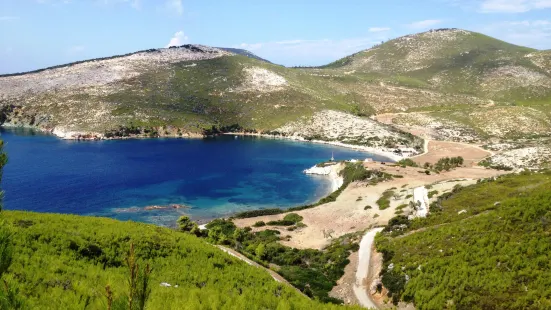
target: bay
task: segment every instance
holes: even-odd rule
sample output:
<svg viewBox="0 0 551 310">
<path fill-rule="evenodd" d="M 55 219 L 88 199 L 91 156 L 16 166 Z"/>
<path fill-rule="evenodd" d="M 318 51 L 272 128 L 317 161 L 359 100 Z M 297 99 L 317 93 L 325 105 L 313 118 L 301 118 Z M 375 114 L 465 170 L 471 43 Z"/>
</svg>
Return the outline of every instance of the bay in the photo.
<svg viewBox="0 0 551 310">
<path fill-rule="evenodd" d="M 282 140 L 250 137 L 226 136 L 208 139 L 137 139 L 106 141 L 65 141 L 53 136 L 26 129 L 3 129 L 1 134 L 9 160 L 4 172 L 2 187 L 5 192 L 4 207 L 8 209 L 111 217 L 122 220 L 130 220 L 172 226 L 180 215 L 189 215 L 195 220 L 207 220 L 218 217 L 225 217 L 240 211 L 276 207 L 285 208 L 315 202 L 330 192 L 331 182 L 327 177 L 304 175 L 302 171 L 320 162 L 328 160 L 334 153 L 335 159 L 363 159 L 369 157 L 375 160 L 388 160 L 383 157 L 340 147 Z M 168 206 L 172 204 L 185 205 L 191 208 L 145 210 L 149 206 Z"/>
</svg>

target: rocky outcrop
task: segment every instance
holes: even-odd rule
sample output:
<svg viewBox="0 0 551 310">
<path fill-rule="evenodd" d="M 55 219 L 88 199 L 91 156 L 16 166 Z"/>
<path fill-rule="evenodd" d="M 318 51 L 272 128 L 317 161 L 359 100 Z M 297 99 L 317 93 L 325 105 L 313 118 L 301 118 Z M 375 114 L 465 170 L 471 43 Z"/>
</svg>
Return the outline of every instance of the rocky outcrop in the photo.
<svg viewBox="0 0 551 310">
<path fill-rule="evenodd" d="M 525 168 L 536 169 L 545 165 L 551 163 L 551 147 L 547 146 L 540 146 L 536 147 L 530 147 L 511 150 L 493 156 L 488 159 L 487 162 L 489 166 L 502 167 L 507 167 L 515 169 Z"/>
<path fill-rule="evenodd" d="M 276 132 L 281 133 L 287 136 L 296 136 L 301 137 L 307 140 L 319 140 L 371 147 L 384 149 L 391 152 L 403 146 L 407 146 L 422 149 L 422 140 L 418 139 L 411 135 L 399 131 L 389 126 L 384 125 L 371 119 L 356 116 L 347 113 L 330 110 L 316 112 L 311 118 L 305 117 L 298 121 L 290 123 L 275 130 Z"/>
</svg>

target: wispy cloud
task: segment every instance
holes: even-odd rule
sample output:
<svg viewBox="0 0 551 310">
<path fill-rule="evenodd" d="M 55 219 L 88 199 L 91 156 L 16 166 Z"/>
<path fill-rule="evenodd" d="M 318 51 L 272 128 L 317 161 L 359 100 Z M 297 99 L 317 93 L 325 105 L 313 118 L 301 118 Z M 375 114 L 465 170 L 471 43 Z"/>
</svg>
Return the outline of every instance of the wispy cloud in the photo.
<svg viewBox="0 0 551 310">
<path fill-rule="evenodd" d="M 442 23 L 444 21 L 437 19 L 429 19 L 431 20 L 426 20 L 414 22 L 407 25 L 409 29 L 410 28 L 416 30 L 421 30 L 425 29 L 430 28 L 437 25 Z"/>
<path fill-rule="evenodd" d="M 374 32 L 384 32 L 389 31 L 392 29 L 388 27 L 372 27 L 368 29 L 368 31 L 373 33 Z"/>
<path fill-rule="evenodd" d="M 259 56 L 274 62 L 289 65 L 323 65 L 362 50 L 367 49 L 388 39 L 383 32 L 374 32 L 370 35 L 365 37 L 338 39 L 329 39 L 307 40 L 298 39 L 267 42 L 243 43 L 232 47 L 246 49 L 252 51 Z"/>
<path fill-rule="evenodd" d="M 168 44 L 165 47 L 167 48 L 173 46 L 180 46 L 187 42 L 189 38 L 185 35 L 183 31 L 179 31 L 174 34 L 174 35 L 170 40 Z"/>
<path fill-rule="evenodd" d="M 551 8 L 551 0 L 485 0 L 480 3 L 479 11 L 486 13 L 520 13 L 527 12 L 533 10 L 537 10 Z"/>
<path fill-rule="evenodd" d="M 182 2 L 182 0 L 167 0 L 165 3 L 165 8 L 171 12 L 173 12 L 178 15 L 180 16 L 183 14 L 184 10 Z"/>
<path fill-rule="evenodd" d="M 480 27 L 479 31 L 511 43 L 520 45 L 543 49 L 547 49 L 551 48 L 551 20 L 521 20 L 519 21 L 509 21 L 499 22 Z"/>
<path fill-rule="evenodd" d="M 3 21 L 10 21 L 19 20 L 19 17 L 17 16 L 0 16 L 0 22 Z"/>
</svg>

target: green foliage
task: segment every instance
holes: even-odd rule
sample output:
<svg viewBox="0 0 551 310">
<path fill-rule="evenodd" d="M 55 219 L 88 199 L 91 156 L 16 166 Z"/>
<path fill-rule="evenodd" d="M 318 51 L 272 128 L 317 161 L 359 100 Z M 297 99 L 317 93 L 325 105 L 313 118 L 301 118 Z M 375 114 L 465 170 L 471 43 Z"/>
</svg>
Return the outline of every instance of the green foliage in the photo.
<svg viewBox="0 0 551 310">
<path fill-rule="evenodd" d="M 261 227 L 266 226 L 266 223 L 263 221 L 258 221 L 256 222 L 251 226 L 256 227 Z"/>
<path fill-rule="evenodd" d="M 511 171 L 513 170 L 513 168 L 502 164 L 498 164 L 498 165 L 493 164 L 491 160 L 489 159 L 484 159 L 477 164 L 480 166 L 481 166 L 494 169 L 496 170 Z"/>
<path fill-rule="evenodd" d="M 285 211 L 281 209 L 275 208 L 271 208 L 273 209 L 263 209 L 248 211 L 241 212 L 234 215 L 233 214 L 233 218 L 240 219 L 245 218 L 249 218 L 261 216 L 272 215 L 284 213 Z"/>
<path fill-rule="evenodd" d="M 403 167 L 409 166 L 410 167 L 418 167 L 418 164 L 412 160 L 408 158 L 404 159 L 403 159 L 397 162 L 397 164 Z"/>
<path fill-rule="evenodd" d="M 303 220 L 303 217 L 295 213 L 289 213 L 288 215 L 287 213 L 283 219 L 287 221 L 291 221 L 295 223 L 297 223 Z"/>
<path fill-rule="evenodd" d="M 234 244 L 236 249 L 248 257 L 266 266 L 278 266 L 278 272 L 291 283 L 308 296 L 318 298 L 325 302 L 341 302 L 329 297 L 328 293 L 344 273 L 344 268 L 348 263 L 348 257 L 352 251 L 357 251 L 356 236 L 350 235 L 337 238 L 323 251 L 310 249 L 302 250 L 288 247 L 279 243 L 280 239 L 279 232 L 275 230 L 266 230 L 253 233 L 244 231 L 240 241 L 235 240 L 235 234 L 221 226 L 230 227 L 225 222 L 219 221 L 208 226 L 210 235 L 210 230 L 225 231 L 223 240 L 227 240 L 226 244 Z M 299 222 L 292 229 L 300 228 L 307 226 Z M 291 215 L 294 221 L 303 219 L 297 215 Z"/>
<path fill-rule="evenodd" d="M 197 224 L 191 220 L 188 216 L 181 216 L 177 221 L 178 226 L 180 231 L 185 232 L 191 232 L 196 230 L 197 228 Z"/>
<path fill-rule="evenodd" d="M 269 274 L 228 255 L 192 235 L 152 225 L 100 218 L 24 212 L 3 211 L 4 223 L 2 227 L 12 231 L 13 262 L 2 278 L 24 301 L 25 309 L 107 309 L 107 285 L 111 293 L 112 309 L 119 309 L 120 303 L 128 309 L 129 268 L 126 258 L 130 243 L 134 243 L 135 261 L 141 267 L 135 269 L 144 271 L 149 262 L 152 271 L 150 275 L 151 291 L 145 305 L 147 309 L 272 309 L 285 306 L 300 309 L 321 309 L 333 307 L 303 297 L 294 290 L 273 280 Z M 137 272 L 136 287 L 145 292 L 143 278 Z M 221 233 L 232 227 L 223 221 L 217 221 Z M 172 287 L 159 287 L 162 282 L 171 283 Z M 139 293 L 133 300 L 139 300 L 143 294 Z"/>
<path fill-rule="evenodd" d="M 439 159 L 435 165 L 434 165 L 433 169 L 438 172 L 444 171 L 448 171 L 454 168 L 460 167 L 464 163 L 464 159 L 460 156 L 458 157 L 453 157 L 451 158 L 447 157 Z"/>
<path fill-rule="evenodd" d="M 386 232 L 376 237 L 376 247 L 384 256 L 383 283 L 390 289 L 394 301 L 400 300 L 413 301 L 417 309 L 449 309 L 451 304 L 456 309 L 551 309 L 551 297 L 549 289 L 551 285 L 551 206 L 551 172 L 501 176 L 496 179 L 488 179 L 466 188 L 459 188 L 441 200 L 441 211 L 426 218 L 413 220 L 406 229 L 413 233 L 395 237 L 387 232 L 393 228 L 385 228 Z M 393 227 L 406 220 L 396 219 L 389 222 Z M 461 210 L 467 210 L 468 217 L 457 213 Z M 393 263 L 392 273 L 387 267 Z M 404 281 L 407 274 L 409 281 Z"/>
<path fill-rule="evenodd" d="M 438 191 L 437 190 L 433 190 L 433 191 L 428 192 L 428 198 L 431 198 L 438 194 Z"/>
<path fill-rule="evenodd" d="M 379 207 L 379 210 L 384 210 L 390 207 L 390 198 L 393 197 L 394 193 L 394 191 L 392 190 L 386 190 L 382 195 L 376 202 Z"/>
<path fill-rule="evenodd" d="M 295 223 L 294 221 L 286 220 L 274 220 L 276 221 L 271 221 L 267 222 L 267 225 L 274 226 L 290 226 L 295 225 Z"/>
</svg>

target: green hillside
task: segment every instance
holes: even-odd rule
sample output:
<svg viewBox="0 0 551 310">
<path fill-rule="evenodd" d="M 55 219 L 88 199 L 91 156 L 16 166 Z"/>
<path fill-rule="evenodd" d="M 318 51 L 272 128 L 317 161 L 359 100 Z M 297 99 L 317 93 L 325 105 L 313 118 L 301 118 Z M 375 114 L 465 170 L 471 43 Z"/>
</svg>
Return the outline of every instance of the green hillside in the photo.
<svg viewBox="0 0 551 310">
<path fill-rule="evenodd" d="M 183 136 L 202 133 L 213 126 L 218 128 L 239 124 L 241 128 L 262 132 L 275 131 L 294 121 L 311 119 L 316 113 L 326 110 L 336 110 L 363 117 L 385 113 L 406 113 L 412 116 L 410 120 L 396 119 L 396 124 L 436 127 L 467 132 L 476 139 L 523 137 L 530 134 L 544 134 L 551 129 L 551 64 L 549 51 L 540 51 L 510 44 L 478 33 L 456 29 L 440 29 L 397 38 L 319 68 L 287 68 L 249 57 L 246 52 L 189 45 L 171 49 L 151 50 L 120 57 L 84 62 L 29 74 L 0 77 L 0 122 L 12 125 L 28 125 L 50 130 L 60 128 L 66 131 L 109 133 L 113 136 L 138 133 L 154 136 Z"/>
<path fill-rule="evenodd" d="M 129 271 L 126 261 L 130 244 L 134 243 L 136 256 L 141 266 L 151 264 L 151 293 L 146 305 L 147 309 L 333 309 L 340 307 L 309 300 L 292 288 L 274 281 L 266 271 L 251 266 L 224 253 L 213 246 L 193 236 L 156 226 L 130 222 L 121 222 L 109 219 L 66 215 L 4 211 L 2 232 L 9 231 L 13 245 L 13 262 L 3 278 L 10 289 L 18 291 L 16 295 L 23 303 L 23 309 L 107 309 L 106 288 L 108 284 L 113 294 L 114 305 L 118 302 L 127 303 Z M 173 287 L 161 287 L 162 282 L 170 283 Z"/>
<path fill-rule="evenodd" d="M 501 176 L 495 180 L 487 180 L 466 188 L 457 188 L 451 196 L 444 197 L 430 207 L 432 212 L 427 218 L 410 221 L 402 219 L 393 221 L 376 240 L 377 249 L 384 254 L 383 282 L 390 291 L 393 299 L 413 302 L 417 309 L 551 309 L 551 191 L 551 172 Z"/>
</svg>

